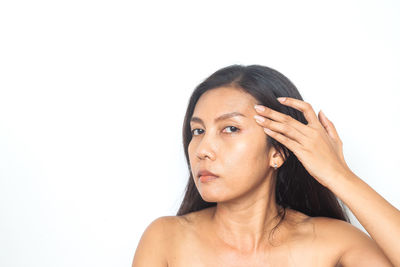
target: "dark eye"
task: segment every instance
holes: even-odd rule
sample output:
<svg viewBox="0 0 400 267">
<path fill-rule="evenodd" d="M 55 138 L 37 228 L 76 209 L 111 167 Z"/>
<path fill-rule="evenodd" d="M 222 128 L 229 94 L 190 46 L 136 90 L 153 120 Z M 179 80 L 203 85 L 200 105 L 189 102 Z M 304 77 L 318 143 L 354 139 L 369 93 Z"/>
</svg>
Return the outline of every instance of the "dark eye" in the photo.
<svg viewBox="0 0 400 267">
<path fill-rule="evenodd" d="M 237 127 L 233 126 L 228 126 L 223 129 L 228 129 L 226 128 L 230 129 L 230 132 L 227 133 L 234 133 L 238 131 L 239 129 Z M 197 129 L 193 129 L 192 132 L 191 130 L 192 136 L 197 136 L 197 134 L 193 134 L 196 132 L 194 131 L 200 130 L 198 131 L 203 131 L 202 129 L 196 128 Z M 199 134 L 201 134 L 200 132 Z"/>
<path fill-rule="evenodd" d="M 237 132 L 239 129 L 237 127 L 233 126 L 228 126 L 223 129 L 229 128 L 232 132 L 233 129 L 233 132 Z"/>
<path fill-rule="evenodd" d="M 195 128 L 197 129 L 193 129 L 191 132 L 193 137 L 195 131 L 198 130 L 203 130 L 201 129 Z"/>
</svg>

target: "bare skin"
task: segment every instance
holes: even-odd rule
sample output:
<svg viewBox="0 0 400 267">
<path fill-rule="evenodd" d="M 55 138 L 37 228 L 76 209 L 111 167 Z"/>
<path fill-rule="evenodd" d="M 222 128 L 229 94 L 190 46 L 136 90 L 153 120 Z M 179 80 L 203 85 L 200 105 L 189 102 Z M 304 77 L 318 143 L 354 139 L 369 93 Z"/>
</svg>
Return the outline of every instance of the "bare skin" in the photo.
<svg viewBox="0 0 400 267">
<path fill-rule="evenodd" d="M 301 213 L 289 209 L 286 214 L 287 218 L 278 228 L 271 238 L 258 248 L 246 251 L 226 243 L 225 237 L 220 237 L 213 225 L 213 217 L 215 213 L 215 206 L 198 212 L 191 213 L 181 218 L 176 217 L 174 218 L 170 217 L 170 222 L 173 226 L 176 219 L 173 233 L 180 233 L 171 237 L 172 242 L 171 248 L 167 255 L 168 266 L 192 266 L 196 267 L 205 266 L 313 266 L 336 266 L 340 257 L 341 248 L 339 243 L 330 242 L 329 246 L 324 245 L 325 239 L 322 233 L 316 234 L 320 229 L 316 227 L 309 217 Z"/>
<path fill-rule="evenodd" d="M 276 216 L 280 207 L 275 203 L 274 183 L 276 175 L 273 165 L 282 166 L 284 159 L 280 152 L 273 148 L 267 149 L 264 129 L 252 117 L 257 114 L 253 106 L 258 103 L 253 97 L 242 91 L 234 88 L 223 87 L 208 91 L 202 95 L 197 103 L 192 116 L 202 119 L 191 122 L 192 138 L 188 148 L 191 169 L 197 189 L 204 200 L 210 202 L 217 202 L 217 206 L 181 216 L 168 216 L 160 218 L 151 223 L 144 233 L 136 251 L 132 266 L 268 266 L 392 266 L 378 245 L 364 233 L 348 223 L 338 220 L 320 217 L 312 218 L 288 208 L 286 217 L 269 240 L 271 231 L 278 221 Z M 278 140 L 290 149 L 296 150 L 296 155 L 308 169 L 312 175 L 338 195 L 344 194 L 336 189 L 343 187 L 349 176 L 342 156 L 338 155 L 331 156 L 332 153 L 341 152 L 340 148 L 320 145 L 320 153 L 325 153 L 322 158 L 329 160 L 329 169 L 310 156 L 291 144 Z M 220 177 L 205 183 L 198 181 L 197 172 L 204 167 Z M 244 116 L 236 116 L 220 121 L 214 121 L 217 117 L 232 112 L 240 112 Z M 315 140 L 318 136 L 307 128 Z M 267 125 L 274 130 L 278 130 L 275 125 Z M 347 182 L 348 187 L 357 186 Z M 327 177 L 325 181 L 321 177 Z"/>
<path fill-rule="evenodd" d="M 286 218 L 280 225 L 269 241 L 266 242 L 262 249 L 250 251 L 244 251 L 233 247 L 220 238 L 215 231 L 212 218 L 215 213 L 215 207 L 199 211 L 190 213 L 183 216 L 167 216 L 161 217 L 152 222 L 146 230 L 141 239 L 133 261 L 132 267 L 150 266 L 159 267 L 179 267 L 184 266 L 203 267 L 231 266 L 229 267 L 250 266 L 254 267 L 263 266 L 276 266 L 283 267 L 290 266 L 303 267 L 318 266 L 335 267 L 358 266 L 392 266 L 376 243 L 363 232 L 350 224 L 339 220 L 322 217 L 310 217 L 288 208 Z M 343 263 L 343 256 L 350 251 L 354 251 L 356 256 Z"/>
</svg>

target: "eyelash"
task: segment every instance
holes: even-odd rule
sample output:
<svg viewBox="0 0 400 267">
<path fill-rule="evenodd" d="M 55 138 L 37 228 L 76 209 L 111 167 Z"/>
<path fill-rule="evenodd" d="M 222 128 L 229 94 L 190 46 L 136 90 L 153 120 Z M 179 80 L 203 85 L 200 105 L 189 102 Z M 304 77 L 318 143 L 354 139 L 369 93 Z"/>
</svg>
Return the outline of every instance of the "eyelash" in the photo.
<svg viewBox="0 0 400 267">
<path fill-rule="evenodd" d="M 231 132 L 234 133 L 235 133 L 239 131 L 240 129 L 234 126 L 227 126 L 223 129 L 229 128 L 227 127 L 232 127 L 236 129 L 236 131 Z M 196 136 L 198 135 L 194 135 L 194 131 L 198 130 L 202 130 L 198 128 L 196 128 L 192 130 L 191 131 L 192 136 Z"/>
</svg>

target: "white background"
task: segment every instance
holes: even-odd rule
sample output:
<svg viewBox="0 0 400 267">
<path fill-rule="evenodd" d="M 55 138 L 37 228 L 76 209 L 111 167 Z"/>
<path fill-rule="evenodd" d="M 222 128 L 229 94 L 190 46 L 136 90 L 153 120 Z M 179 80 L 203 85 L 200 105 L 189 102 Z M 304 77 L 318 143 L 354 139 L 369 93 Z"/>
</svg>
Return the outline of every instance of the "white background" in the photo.
<svg viewBox="0 0 400 267">
<path fill-rule="evenodd" d="M 312 104 L 317 113 L 321 108 L 335 124 L 344 143 L 345 158 L 353 171 L 396 207 L 400 208 L 399 185 L 399 135 L 400 6 L 398 1 L 183 1 L 21 1 L 0 1 L 0 266 L 130 266 L 139 238 L 148 224 L 157 217 L 176 214 L 189 175 L 184 158 L 181 133 L 184 114 L 189 97 L 196 85 L 217 69 L 233 64 L 260 64 L 274 68 L 286 75 L 298 88 L 304 99 Z M 353 217 L 354 226 L 362 228 Z"/>
</svg>

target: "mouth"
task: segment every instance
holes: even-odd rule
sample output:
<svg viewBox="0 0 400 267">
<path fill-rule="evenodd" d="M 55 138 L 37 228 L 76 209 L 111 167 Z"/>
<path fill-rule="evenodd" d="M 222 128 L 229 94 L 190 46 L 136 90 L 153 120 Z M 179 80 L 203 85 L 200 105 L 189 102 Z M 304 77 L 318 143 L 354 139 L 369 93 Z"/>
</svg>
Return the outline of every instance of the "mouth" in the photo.
<svg viewBox="0 0 400 267">
<path fill-rule="evenodd" d="M 207 169 L 203 168 L 204 169 L 200 169 L 197 173 L 198 180 L 203 183 L 205 183 L 216 179 L 218 176 L 219 175 L 215 174 Z"/>
<path fill-rule="evenodd" d="M 199 176 L 199 178 L 200 182 L 204 183 L 214 180 L 218 178 L 217 176 L 209 175 L 203 175 Z"/>
</svg>

